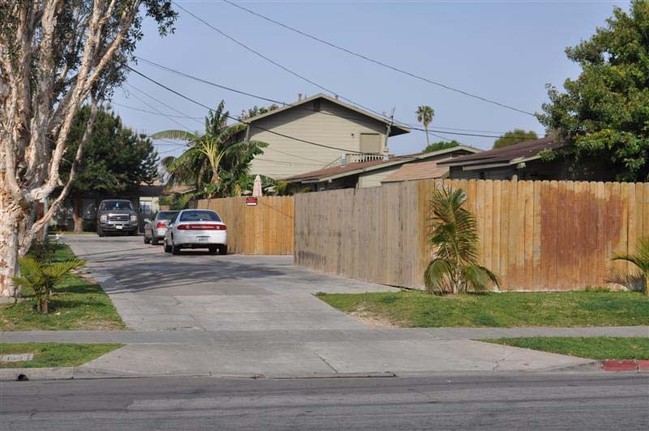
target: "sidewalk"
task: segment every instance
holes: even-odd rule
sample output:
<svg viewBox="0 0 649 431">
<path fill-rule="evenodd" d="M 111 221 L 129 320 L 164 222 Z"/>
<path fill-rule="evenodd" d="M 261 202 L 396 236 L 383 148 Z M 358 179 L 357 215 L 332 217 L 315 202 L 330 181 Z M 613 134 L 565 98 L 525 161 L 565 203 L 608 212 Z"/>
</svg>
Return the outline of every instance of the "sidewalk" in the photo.
<svg viewBox="0 0 649 431">
<path fill-rule="evenodd" d="M 604 363 L 591 360 L 473 341 L 477 339 L 530 336 L 649 336 L 649 327 L 608 327 L 604 328 L 443 328 L 421 329 L 363 329 L 286 331 L 278 330 L 258 331 L 83 331 L 55 332 L 41 331 L 0 333 L 0 342 L 121 343 L 124 347 L 79 367 L 62 369 L 0 369 L 0 380 L 15 380 L 20 373 L 32 379 L 51 379 L 172 376 L 194 376 L 236 378 L 292 378 L 378 376 L 415 376 L 439 373 L 495 372 L 595 371 L 603 368 L 612 371 L 649 371 L 649 363 Z"/>
</svg>

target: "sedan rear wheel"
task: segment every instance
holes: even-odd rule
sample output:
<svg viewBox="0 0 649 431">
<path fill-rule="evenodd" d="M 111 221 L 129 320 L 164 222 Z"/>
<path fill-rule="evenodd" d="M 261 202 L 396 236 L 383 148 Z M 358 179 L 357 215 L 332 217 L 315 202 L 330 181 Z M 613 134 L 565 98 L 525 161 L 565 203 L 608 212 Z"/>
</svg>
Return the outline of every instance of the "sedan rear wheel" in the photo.
<svg viewBox="0 0 649 431">
<path fill-rule="evenodd" d="M 172 247 L 171 245 L 172 250 L 171 251 L 173 255 L 177 255 L 180 254 L 180 246 L 174 245 L 172 241 Z"/>
<path fill-rule="evenodd" d="M 227 255 L 228 249 L 227 245 L 221 245 L 219 251 L 221 255 Z"/>
<path fill-rule="evenodd" d="M 152 237 L 150 241 L 151 244 L 154 245 L 158 245 L 159 243 L 158 239 L 154 237 Z"/>
<path fill-rule="evenodd" d="M 145 233 L 143 236 L 143 237 L 144 244 L 148 244 L 151 242 L 151 238 L 150 240 L 146 235 Z"/>
<path fill-rule="evenodd" d="M 169 253 L 172 251 L 172 247 L 168 245 L 166 240 L 165 238 L 164 245 L 164 252 Z"/>
<path fill-rule="evenodd" d="M 208 249 L 210 254 L 216 254 L 218 249 L 217 246 L 209 246 L 209 248 Z"/>
</svg>

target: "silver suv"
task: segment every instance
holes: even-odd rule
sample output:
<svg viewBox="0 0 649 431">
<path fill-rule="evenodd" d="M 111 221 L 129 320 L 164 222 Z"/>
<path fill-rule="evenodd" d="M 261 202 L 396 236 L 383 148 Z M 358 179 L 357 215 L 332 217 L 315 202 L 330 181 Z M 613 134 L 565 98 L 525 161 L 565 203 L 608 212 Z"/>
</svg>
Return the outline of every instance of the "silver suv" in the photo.
<svg viewBox="0 0 649 431">
<path fill-rule="evenodd" d="M 127 233 L 130 235 L 136 235 L 138 232 L 138 216 L 134 209 L 131 201 L 123 199 L 109 199 L 101 201 L 97 210 L 97 234 L 102 237 L 109 233 Z"/>
</svg>

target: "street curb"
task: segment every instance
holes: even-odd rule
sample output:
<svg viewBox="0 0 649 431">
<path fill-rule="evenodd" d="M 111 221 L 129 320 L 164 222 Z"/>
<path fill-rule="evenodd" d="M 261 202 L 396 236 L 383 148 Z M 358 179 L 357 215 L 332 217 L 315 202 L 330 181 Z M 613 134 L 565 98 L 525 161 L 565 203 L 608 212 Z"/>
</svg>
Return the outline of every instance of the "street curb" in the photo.
<svg viewBox="0 0 649 431">
<path fill-rule="evenodd" d="M 601 362 L 600 369 L 606 372 L 626 372 L 645 373 L 649 373 L 649 360 L 606 360 Z"/>
</svg>

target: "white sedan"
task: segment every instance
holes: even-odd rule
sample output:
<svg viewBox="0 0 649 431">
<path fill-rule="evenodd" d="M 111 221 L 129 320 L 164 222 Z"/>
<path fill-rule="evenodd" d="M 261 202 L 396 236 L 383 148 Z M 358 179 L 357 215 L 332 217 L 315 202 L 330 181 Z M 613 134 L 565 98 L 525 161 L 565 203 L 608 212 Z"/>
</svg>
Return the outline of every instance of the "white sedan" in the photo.
<svg viewBox="0 0 649 431">
<path fill-rule="evenodd" d="M 171 220 L 164 238 L 164 252 L 170 252 L 175 255 L 179 254 L 181 249 L 186 248 L 207 248 L 211 254 L 219 253 L 223 255 L 227 254 L 227 231 L 226 226 L 216 212 L 211 210 L 197 209 L 180 210 L 177 215 Z"/>
</svg>

